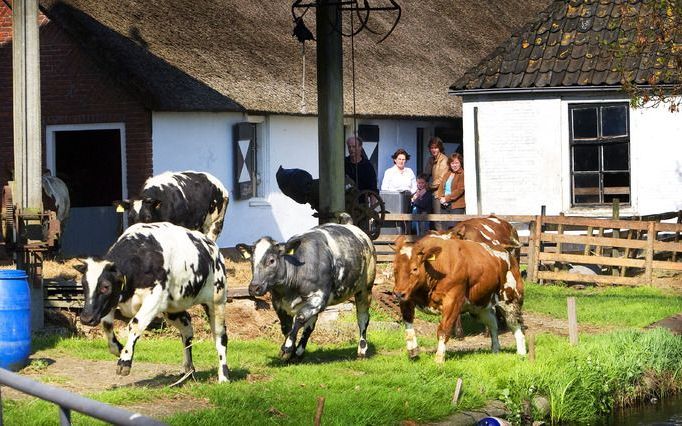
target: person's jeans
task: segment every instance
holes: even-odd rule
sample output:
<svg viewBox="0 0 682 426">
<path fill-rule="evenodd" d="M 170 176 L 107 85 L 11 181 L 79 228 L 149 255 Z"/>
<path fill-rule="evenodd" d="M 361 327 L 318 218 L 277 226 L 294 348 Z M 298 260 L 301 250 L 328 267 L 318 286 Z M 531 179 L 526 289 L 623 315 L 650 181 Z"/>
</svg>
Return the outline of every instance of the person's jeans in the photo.
<svg viewBox="0 0 682 426">
<path fill-rule="evenodd" d="M 412 221 L 411 224 L 412 234 L 418 235 L 422 235 L 426 233 L 429 229 L 429 221 Z M 412 206 L 411 211 L 412 214 L 423 214 L 427 212 L 421 210 L 416 206 Z"/>
<path fill-rule="evenodd" d="M 443 213 L 446 214 L 464 214 L 466 213 L 465 208 L 456 208 L 454 209 L 443 209 Z M 444 230 L 448 230 L 453 227 L 459 222 L 457 221 L 454 221 L 450 222 L 443 222 L 444 228 Z"/>
</svg>

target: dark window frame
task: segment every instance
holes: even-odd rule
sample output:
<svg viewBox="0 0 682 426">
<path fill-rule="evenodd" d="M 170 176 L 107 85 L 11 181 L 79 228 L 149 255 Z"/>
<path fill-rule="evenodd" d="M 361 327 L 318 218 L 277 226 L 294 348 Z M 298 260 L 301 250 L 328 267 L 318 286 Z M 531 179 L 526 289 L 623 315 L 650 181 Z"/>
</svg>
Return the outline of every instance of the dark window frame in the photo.
<svg viewBox="0 0 682 426">
<path fill-rule="evenodd" d="M 632 195 L 630 139 L 630 123 L 629 104 L 625 102 L 607 102 L 603 103 L 582 103 L 570 104 L 568 109 L 569 123 L 569 143 L 571 190 L 571 207 L 600 207 L 612 204 L 614 198 L 619 198 L 620 204 L 631 205 Z M 574 137 L 575 130 L 574 125 L 574 111 L 592 109 L 597 112 L 596 123 L 597 131 L 595 137 L 578 138 Z M 614 107 L 625 108 L 625 119 L 624 134 L 609 136 L 603 136 L 604 125 L 603 114 L 605 109 Z M 597 170 L 576 170 L 576 161 L 575 157 L 577 149 L 589 147 L 594 146 L 597 150 Z M 622 145 L 626 146 L 626 159 L 627 167 L 619 169 L 606 169 L 604 152 Z M 588 188 L 576 188 L 576 177 L 588 178 L 598 176 L 598 185 L 596 194 Z M 627 175 L 627 186 L 605 186 L 604 181 L 610 178 L 617 179 Z M 579 201 L 579 196 L 597 196 L 597 201 Z M 626 195 L 620 199 L 618 195 Z"/>
</svg>

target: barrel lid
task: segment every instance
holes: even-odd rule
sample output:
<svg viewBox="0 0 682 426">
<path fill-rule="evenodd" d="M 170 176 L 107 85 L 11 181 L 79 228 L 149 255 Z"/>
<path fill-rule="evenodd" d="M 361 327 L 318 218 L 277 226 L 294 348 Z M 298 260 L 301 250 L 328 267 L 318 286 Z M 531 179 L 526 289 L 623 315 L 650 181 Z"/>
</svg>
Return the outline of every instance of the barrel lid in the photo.
<svg viewBox="0 0 682 426">
<path fill-rule="evenodd" d="M 0 270 L 0 279 L 23 279 L 27 278 L 27 273 L 23 270 Z"/>
</svg>

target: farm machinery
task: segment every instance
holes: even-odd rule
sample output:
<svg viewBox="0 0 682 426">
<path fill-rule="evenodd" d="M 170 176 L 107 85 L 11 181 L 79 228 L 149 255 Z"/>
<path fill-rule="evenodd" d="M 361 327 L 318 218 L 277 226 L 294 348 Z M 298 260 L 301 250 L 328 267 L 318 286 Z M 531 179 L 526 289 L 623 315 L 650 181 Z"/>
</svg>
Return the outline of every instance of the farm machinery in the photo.
<svg viewBox="0 0 682 426">
<path fill-rule="evenodd" d="M 61 235 L 61 224 L 55 211 L 44 209 L 22 209 L 15 201 L 12 180 L 2 189 L 2 204 L 0 208 L 0 252 L 4 250 L 4 256 L 12 258 L 17 263 L 17 268 L 25 270 L 33 286 L 40 286 L 42 279 L 42 265 L 45 254 L 55 252 L 58 248 Z"/>
<path fill-rule="evenodd" d="M 353 181 L 346 177 L 345 187 L 345 211 L 351 216 L 353 223 L 361 229 L 373 240 L 378 237 L 386 215 L 385 204 L 377 191 L 367 190 L 359 190 Z M 309 203 L 312 209 L 319 213 L 319 179 L 313 179 L 309 172 L 299 169 L 285 169 L 280 166 L 276 174 L 278 185 L 284 194 L 300 204 Z"/>
</svg>

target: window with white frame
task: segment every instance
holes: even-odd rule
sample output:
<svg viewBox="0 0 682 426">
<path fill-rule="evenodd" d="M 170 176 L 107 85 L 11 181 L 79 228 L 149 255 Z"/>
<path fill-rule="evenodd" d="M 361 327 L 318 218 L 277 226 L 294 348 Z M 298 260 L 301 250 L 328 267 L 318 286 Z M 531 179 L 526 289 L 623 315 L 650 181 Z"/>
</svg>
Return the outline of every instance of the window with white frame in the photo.
<svg viewBox="0 0 682 426">
<path fill-rule="evenodd" d="M 234 125 L 233 134 L 234 132 L 235 181 L 234 192 L 237 199 L 243 200 L 256 198 L 265 197 L 263 173 L 267 162 L 265 145 L 264 144 L 264 126 L 263 122 L 242 122 Z"/>
<path fill-rule="evenodd" d="M 621 203 L 630 203 L 630 162 L 629 147 L 630 143 L 629 120 L 629 105 L 625 103 L 600 103 L 598 104 L 577 104 L 569 105 L 572 197 L 572 206 L 611 204 L 615 198 Z"/>
</svg>

